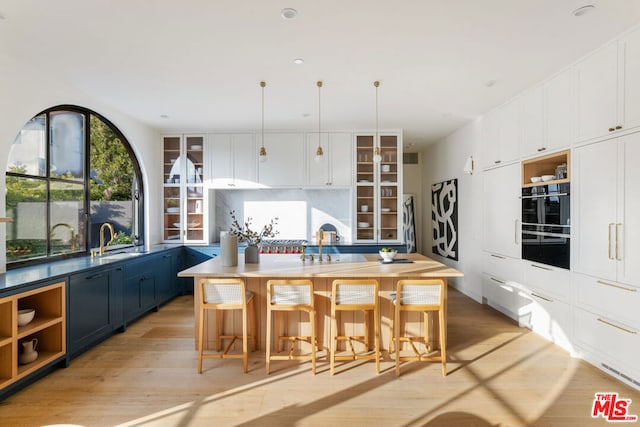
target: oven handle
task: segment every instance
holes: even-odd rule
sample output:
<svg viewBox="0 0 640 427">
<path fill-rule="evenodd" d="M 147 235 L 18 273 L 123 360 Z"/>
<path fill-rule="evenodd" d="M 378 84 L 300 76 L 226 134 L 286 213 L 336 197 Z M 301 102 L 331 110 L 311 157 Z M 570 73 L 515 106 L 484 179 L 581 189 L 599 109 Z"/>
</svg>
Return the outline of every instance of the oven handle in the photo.
<svg viewBox="0 0 640 427">
<path fill-rule="evenodd" d="M 524 230 L 523 229 L 522 234 L 527 234 L 545 237 L 553 237 L 566 238 L 570 238 L 570 235 L 568 234 L 554 233 L 546 232 L 532 231 Z"/>
<path fill-rule="evenodd" d="M 566 193 L 551 193 L 549 194 L 538 195 L 532 196 L 521 196 L 521 199 L 532 199 L 549 197 L 558 196 L 567 196 L 570 194 Z"/>
</svg>

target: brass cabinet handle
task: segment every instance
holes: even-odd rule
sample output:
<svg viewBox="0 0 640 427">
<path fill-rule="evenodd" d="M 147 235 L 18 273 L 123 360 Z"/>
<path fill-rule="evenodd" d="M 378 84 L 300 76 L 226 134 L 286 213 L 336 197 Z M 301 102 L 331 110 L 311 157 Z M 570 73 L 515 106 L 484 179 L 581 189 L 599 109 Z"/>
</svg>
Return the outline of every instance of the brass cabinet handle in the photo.
<svg viewBox="0 0 640 427">
<path fill-rule="evenodd" d="M 505 282 L 497 279 L 493 277 L 490 277 L 490 281 L 491 280 L 501 284 L 505 284 Z"/>
<path fill-rule="evenodd" d="M 507 258 L 505 257 L 493 254 L 489 255 L 492 257 L 494 257 L 499 259 L 503 259 L 503 260 Z"/>
<path fill-rule="evenodd" d="M 515 219 L 514 230 L 515 230 L 514 235 L 514 243 L 517 244 L 518 244 L 518 219 Z"/>
<path fill-rule="evenodd" d="M 536 150 L 539 152 L 541 152 L 546 150 L 546 147 L 541 147 Z"/>
<path fill-rule="evenodd" d="M 614 128 L 617 130 L 623 129 L 622 128 L 622 126 L 618 125 Z"/>
<path fill-rule="evenodd" d="M 534 264 L 530 264 L 531 266 L 532 267 L 540 269 L 547 271 L 555 271 L 551 268 L 543 267 L 544 266 L 539 266 Z"/>
<path fill-rule="evenodd" d="M 539 295 L 535 293 L 531 292 L 530 295 L 539 299 L 549 302 L 553 302 L 553 300 Z"/>
<path fill-rule="evenodd" d="M 608 226 L 608 257 L 610 260 L 614 260 L 615 258 L 612 257 L 611 252 L 611 227 L 615 224 L 613 223 L 609 223 Z"/>
<path fill-rule="evenodd" d="M 612 287 L 626 291 L 631 292 L 637 292 L 637 289 L 635 288 L 628 288 L 620 285 L 614 284 L 599 280 L 597 280 L 596 283 L 602 285 Z"/>
<path fill-rule="evenodd" d="M 619 228 L 622 224 L 621 223 L 617 223 L 615 226 L 615 252 L 616 260 L 621 261 L 622 261 L 622 258 L 620 258 L 619 253 Z"/>
<path fill-rule="evenodd" d="M 496 160 L 495 159 L 494 164 L 498 164 L 501 163 L 501 160 Z"/>
<path fill-rule="evenodd" d="M 609 130 L 607 131 L 611 132 L 615 131 L 615 128 L 611 127 L 607 129 Z"/>
<path fill-rule="evenodd" d="M 611 326 L 618 329 L 633 335 L 637 335 L 637 332 L 620 326 L 612 323 L 601 318 L 597 318 L 598 321 L 609 326 Z"/>
</svg>

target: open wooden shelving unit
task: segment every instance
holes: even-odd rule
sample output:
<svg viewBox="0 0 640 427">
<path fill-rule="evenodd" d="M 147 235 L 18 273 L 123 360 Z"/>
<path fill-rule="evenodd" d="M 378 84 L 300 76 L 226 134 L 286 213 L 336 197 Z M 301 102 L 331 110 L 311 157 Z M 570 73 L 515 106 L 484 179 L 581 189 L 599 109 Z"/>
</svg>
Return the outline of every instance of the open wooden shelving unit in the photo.
<svg viewBox="0 0 640 427">
<path fill-rule="evenodd" d="M 522 162 L 522 187 L 531 187 L 543 185 L 566 183 L 570 182 L 571 171 L 570 150 L 563 151 L 527 160 Z M 566 177 L 563 179 L 556 179 L 548 181 L 543 181 L 535 183 L 531 182 L 531 177 L 546 175 L 555 175 L 556 167 L 566 162 Z"/>
<path fill-rule="evenodd" d="M 18 380 L 34 372 L 66 354 L 66 327 L 65 282 L 61 282 L 0 299 L 0 389 L 4 388 Z M 37 350 L 38 355 L 37 359 L 30 363 L 23 365 L 18 364 L 18 358 L 22 341 L 33 338 L 38 338 Z M 18 310 L 32 307 L 36 310 L 34 319 L 28 324 L 23 326 L 18 326 Z"/>
</svg>

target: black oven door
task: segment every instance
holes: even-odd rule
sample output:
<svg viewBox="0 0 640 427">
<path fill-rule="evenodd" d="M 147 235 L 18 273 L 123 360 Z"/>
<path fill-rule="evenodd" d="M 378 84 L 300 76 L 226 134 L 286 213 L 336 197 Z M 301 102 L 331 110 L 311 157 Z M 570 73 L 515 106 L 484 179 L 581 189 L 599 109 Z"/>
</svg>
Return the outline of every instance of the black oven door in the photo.
<svg viewBox="0 0 640 427">
<path fill-rule="evenodd" d="M 555 225 L 561 226 L 570 225 L 570 184 L 568 183 L 537 186 L 524 188 L 522 189 L 522 224 L 528 224 Z"/>
<path fill-rule="evenodd" d="M 569 226 L 540 225 L 528 224 L 522 224 L 522 258 L 528 260 L 565 269 L 570 269 L 570 230 Z"/>
</svg>

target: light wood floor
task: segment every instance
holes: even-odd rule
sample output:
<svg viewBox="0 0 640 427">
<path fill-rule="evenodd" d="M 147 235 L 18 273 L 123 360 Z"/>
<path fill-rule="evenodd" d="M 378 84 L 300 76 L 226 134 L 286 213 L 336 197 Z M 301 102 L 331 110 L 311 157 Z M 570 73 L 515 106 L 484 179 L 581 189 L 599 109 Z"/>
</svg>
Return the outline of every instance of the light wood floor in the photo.
<svg viewBox="0 0 640 427">
<path fill-rule="evenodd" d="M 273 373 L 267 377 L 264 372 L 264 352 L 251 354 L 249 374 L 243 374 L 240 360 L 205 360 L 203 374 L 197 374 L 193 337 L 193 301 L 191 297 L 181 297 L 129 327 L 126 333 L 116 335 L 73 361 L 68 369 L 59 369 L 0 404 L 0 426 L 38 426 L 51 424 L 149 426 L 428 426 L 570 426 L 607 425 L 603 419 L 591 419 L 590 414 L 594 393 L 612 391 L 632 400 L 630 413 L 640 415 L 640 393 L 583 362 L 572 358 L 564 351 L 527 330 L 518 327 L 502 315 L 451 289 L 449 305 L 449 376 L 442 378 L 439 363 L 405 363 L 400 378 L 395 377 L 393 362 L 385 357 L 380 375 L 376 375 L 373 362 L 342 364 L 336 376 L 329 377 L 327 361 L 321 359 L 317 376 L 311 376 L 309 363 L 272 362 Z"/>
</svg>

